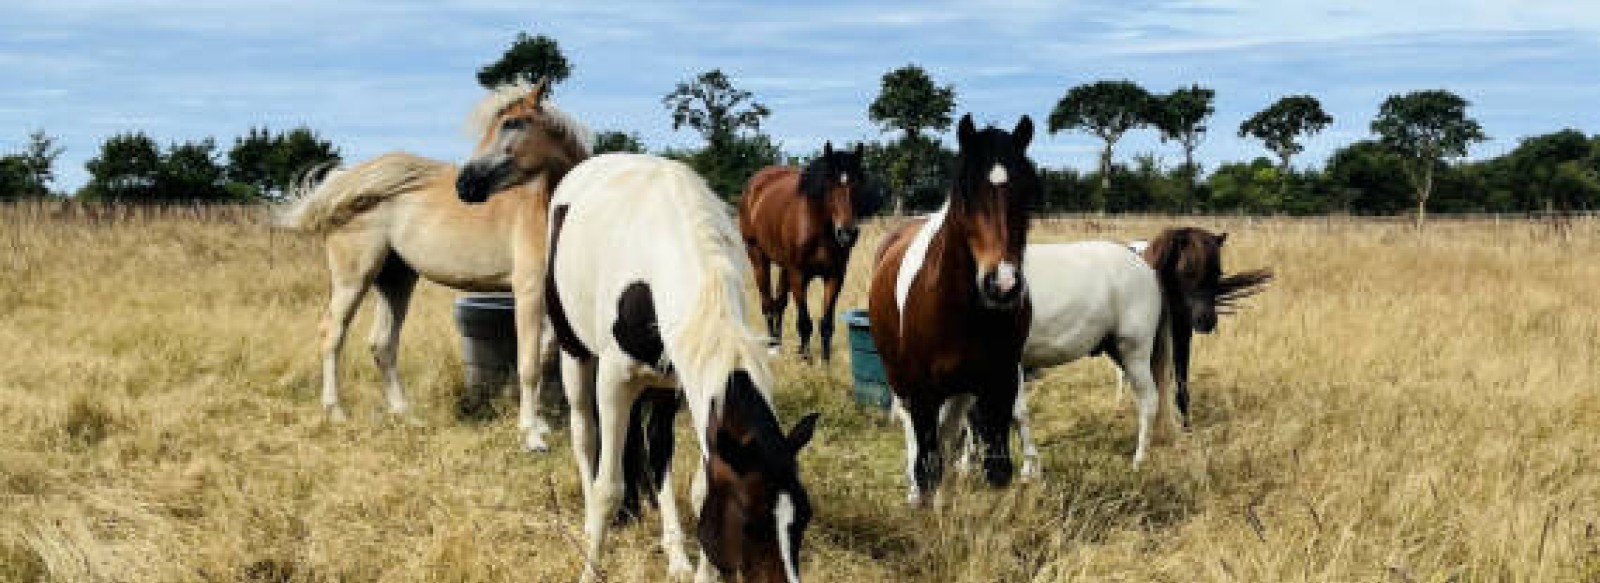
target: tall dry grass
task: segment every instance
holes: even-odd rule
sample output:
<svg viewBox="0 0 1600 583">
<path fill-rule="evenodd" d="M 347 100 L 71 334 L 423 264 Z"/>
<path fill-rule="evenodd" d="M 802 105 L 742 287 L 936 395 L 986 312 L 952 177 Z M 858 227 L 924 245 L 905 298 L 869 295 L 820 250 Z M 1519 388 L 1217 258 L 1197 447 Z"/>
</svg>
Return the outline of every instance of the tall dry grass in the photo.
<svg viewBox="0 0 1600 583">
<path fill-rule="evenodd" d="M 810 581 L 1600 581 L 1600 313 L 1591 302 L 1600 278 L 1600 224 L 1581 221 L 1565 232 L 1525 222 L 1436 223 L 1420 234 L 1403 225 L 1360 221 L 1194 220 L 1231 233 L 1225 259 L 1232 268 L 1271 266 L 1280 274 L 1273 288 L 1195 347 L 1195 430 L 1136 472 L 1129 467 L 1134 421 L 1104 362 L 1079 363 L 1048 373 L 1032 403 L 1046 480 L 997 492 L 958 478 L 942 512 L 915 511 L 904 506 L 901 432 L 883 416 L 850 405 L 843 357 L 829 370 L 781 361 L 778 397 L 784 419 L 820 409 L 824 423 L 802 463 L 817 509 L 803 567 Z M 274 231 L 237 210 L 218 220 L 202 211 L 94 219 L 0 208 L 0 581 L 568 581 L 577 577 L 580 497 L 564 442 L 544 456 L 519 452 L 512 419 L 474 426 L 451 418 L 460 367 L 446 289 L 425 285 L 415 298 L 400 361 L 425 427 L 390 422 L 381 413 L 380 383 L 362 348 L 364 319 L 351 341 L 346 394 L 355 417 L 343 426 L 324 422 L 317 404 L 316 320 L 326 292 L 320 249 L 313 240 Z M 607 565 L 612 581 L 657 581 L 664 574 L 653 518 L 616 532 Z M 1105 219 L 1047 222 L 1034 232 L 1037 240 L 1148 236 L 1170 221 Z M 843 305 L 860 305 L 869 262 L 857 257 Z"/>
</svg>

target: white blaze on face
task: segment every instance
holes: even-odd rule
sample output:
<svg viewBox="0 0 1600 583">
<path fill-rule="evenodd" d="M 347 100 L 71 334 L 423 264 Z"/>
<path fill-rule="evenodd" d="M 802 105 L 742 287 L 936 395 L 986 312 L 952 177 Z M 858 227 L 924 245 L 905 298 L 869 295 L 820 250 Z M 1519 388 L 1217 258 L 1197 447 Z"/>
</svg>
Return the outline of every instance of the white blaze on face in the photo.
<svg viewBox="0 0 1600 583">
<path fill-rule="evenodd" d="M 776 523 L 780 554 L 782 558 L 787 579 L 791 583 L 800 583 L 800 578 L 790 531 L 795 519 L 795 508 L 790 495 L 786 493 L 779 493 L 774 511 Z"/>
<path fill-rule="evenodd" d="M 989 172 L 988 177 L 991 183 L 996 186 L 1000 186 L 1007 183 L 1009 178 L 1007 171 L 1001 164 L 996 163 Z"/>
<path fill-rule="evenodd" d="M 839 179 L 840 185 L 848 185 L 849 180 L 847 174 L 841 172 Z"/>
</svg>

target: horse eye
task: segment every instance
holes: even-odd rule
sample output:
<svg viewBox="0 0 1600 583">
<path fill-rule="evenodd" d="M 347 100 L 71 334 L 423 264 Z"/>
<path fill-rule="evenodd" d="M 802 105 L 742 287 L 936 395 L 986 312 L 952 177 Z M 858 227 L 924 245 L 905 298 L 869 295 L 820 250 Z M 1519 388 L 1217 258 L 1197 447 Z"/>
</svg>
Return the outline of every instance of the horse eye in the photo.
<svg viewBox="0 0 1600 583">
<path fill-rule="evenodd" d="M 522 118 L 512 118 L 504 121 L 501 127 L 502 131 L 515 131 L 523 129 L 527 125 L 528 121 Z"/>
</svg>

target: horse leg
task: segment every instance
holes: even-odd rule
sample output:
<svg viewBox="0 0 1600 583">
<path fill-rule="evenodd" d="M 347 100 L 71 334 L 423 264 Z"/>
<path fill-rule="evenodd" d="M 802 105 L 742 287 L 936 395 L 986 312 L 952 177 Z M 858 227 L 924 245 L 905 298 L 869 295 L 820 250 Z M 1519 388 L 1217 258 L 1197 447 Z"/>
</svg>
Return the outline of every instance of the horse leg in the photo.
<svg viewBox="0 0 1600 583">
<path fill-rule="evenodd" d="M 514 285 L 514 314 L 517 343 L 517 377 L 519 388 L 519 429 L 525 431 L 524 446 L 527 451 L 543 452 L 549 448 L 543 436 L 550 431 L 550 425 L 538 409 L 539 394 L 543 377 L 543 326 L 544 322 L 543 281 L 530 285 L 519 283 L 528 277 L 519 277 Z"/>
<path fill-rule="evenodd" d="M 779 265 L 776 286 L 772 298 L 773 303 L 771 312 L 768 318 L 769 329 L 773 336 L 772 353 L 775 357 L 778 353 L 777 348 L 781 343 L 783 315 L 787 307 L 789 299 L 788 284 L 790 270 Z"/>
<path fill-rule="evenodd" d="M 831 342 L 835 326 L 835 311 L 838 297 L 842 289 L 844 273 L 840 273 L 824 278 L 824 303 L 822 311 L 819 317 L 819 325 L 820 353 L 822 361 L 825 365 L 831 360 Z"/>
<path fill-rule="evenodd" d="M 755 244 L 746 242 L 747 255 L 753 267 L 763 315 L 766 321 L 770 336 L 768 342 L 769 352 L 775 356 L 778 352 L 781 341 L 781 330 L 782 308 L 774 298 L 771 277 L 771 263 Z"/>
<path fill-rule="evenodd" d="M 1011 424 L 1019 397 L 1016 389 L 1021 383 L 1021 372 L 1019 367 L 1004 373 L 995 375 L 991 378 L 995 384 L 977 397 L 977 432 L 985 450 L 983 462 L 986 483 L 994 487 L 1003 487 L 1009 485 L 1015 472 L 1014 464 L 1009 452 Z"/>
<path fill-rule="evenodd" d="M 323 385 L 321 399 L 323 407 L 330 420 L 341 423 L 347 416 L 341 404 L 338 385 L 339 357 L 350 324 L 362 298 L 369 288 L 380 265 L 383 249 L 361 248 L 355 246 L 364 243 L 351 237 L 330 237 L 327 246 L 331 288 L 330 299 L 321 323 L 321 351 L 323 358 Z"/>
<path fill-rule="evenodd" d="M 377 294 L 377 309 L 369 341 L 370 348 L 377 367 L 382 371 L 385 382 L 385 395 L 390 414 L 404 418 L 408 416 L 409 407 L 398 372 L 397 357 L 400 334 L 407 312 L 409 301 L 418 279 L 418 273 L 402 262 L 397 255 L 391 253 L 375 279 Z"/>
<path fill-rule="evenodd" d="M 968 394 L 959 394 L 948 398 L 940 409 L 938 427 L 939 448 L 943 456 L 956 456 L 956 464 L 959 472 L 965 473 L 966 458 L 963 437 L 971 434 L 967 429 L 967 416 L 976 400 L 975 396 Z M 935 506 L 939 505 L 939 497 L 936 493 Z"/>
<path fill-rule="evenodd" d="M 1145 460 L 1152 430 L 1157 419 L 1158 410 L 1161 406 L 1160 394 L 1151 369 L 1151 349 L 1148 342 L 1126 339 L 1119 342 L 1122 367 L 1133 387 L 1138 411 L 1138 430 L 1133 464 L 1137 467 Z"/>
<path fill-rule="evenodd" d="M 1191 428 L 1189 409 L 1190 397 L 1188 386 L 1188 373 L 1191 349 L 1192 331 L 1188 325 L 1178 326 L 1174 325 L 1171 331 L 1171 347 L 1176 385 L 1175 397 L 1176 405 L 1184 431 Z"/>
<path fill-rule="evenodd" d="M 649 398 L 643 395 L 632 403 L 628 417 L 622 461 L 625 486 L 621 503 L 614 519 L 616 525 L 625 525 L 642 516 L 642 498 L 646 492 L 655 492 L 646 460 L 645 424 L 649 414 Z"/>
<path fill-rule="evenodd" d="M 813 325 L 808 311 L 806 297 L 806 289 L 809 279 L 800 269 L 786 269 L 785 273 L 788 281 L 788 287 L 796 306 L 796 328 L 799 339 L 799 354 L 803 360 L 809 362 L 811 359 L 809 345 Z"/>
<path fill-rule="evenodd" d="M 1026 402 L 1027 390 L 1027 380 L 1025 374 L 1019 371 L 1018 388 L 1013 409 L 1012 416 L 1015 423 L 1023 459 L 1023 465 L 1020 471 L 1020 478 L 1024 481 L 1030 481 L 1039 476 L 1038 460 L 1039 453 L 1032 436 L 1027 417 L 1027 407 Z"/>
<path fill-rule="evenodd" d="M 593 581 L 598 577 L 601 554 L 609 524 L 621 501 L 625 484 L 623 479 L 622 456 L 625 445 L 629 411 L 640 392 L 640 387 L 628 380 L 628 372 L 625 364 L 603 360 L 598 363 L 594 395 L 599 438 L 599 453 L 593 483 L 586 501 L 585 532 L 588 538 L 587 563 L 583 577 L 583 581 Z"/>
<path fill-rule="evenodd" d="M 909 484 L 908 504 L 919 506 L 924 504 L 926 494 L 935 492 L 942 472 L 942 456 L 939 450 L 937 427 L 939 414 L 939 405 L 908 401 L 897 397 L 895 401 L 896 414 L 901 418 L 907 445 L 907 476 Z"/>
<path fill-rule="evenodd" d="M 562 371 L 563 385 L 569 406 L 569 421 L 573 454 L 579 470 L 579 481 L 586 501 L 590 499 L 590 492 L 595 473 L 595 459 L 598 453 L 598 437 L 596 433 L 594 414 L 595 363 L 592 359 L 585 361 L 571 355 L 562 353 Z"/>
<path fill-rule="evenodd" d="M 683 403 L 676 394 L 671 398 L 655 399 L 652 404 L 649 422 L 646 429 L 650 475 L 654 481 L 656 505 L 661 511 L 662 529 L 661 547 L 668 560 L 668 575 L 674 577 L 690 574 L 691 563 L 685 550 L 685 537 L 674 491 L 671 469 L 671 464 L 674 446 L 672 429 L 675 418 Z"/>
</svg>

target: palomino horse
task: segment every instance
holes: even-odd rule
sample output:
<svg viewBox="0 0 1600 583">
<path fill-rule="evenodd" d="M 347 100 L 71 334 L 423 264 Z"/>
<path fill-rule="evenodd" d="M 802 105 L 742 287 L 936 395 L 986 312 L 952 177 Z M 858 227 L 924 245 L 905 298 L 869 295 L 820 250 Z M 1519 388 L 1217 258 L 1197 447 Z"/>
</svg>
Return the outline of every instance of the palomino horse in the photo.
<svg viewBox="0 0 1600 583">
<path fill-rule="evenodd" d="M 849 256 L 859 234 L 858 219 L 875 211 L 877 194 L 867 187 L 861 164 L 863 149 L 859 144 L 853 151 L 836 151 L 827 143 L 821 156 L 811 161 L 803 170 L 781 166 L 766 167 L 751 177 L 739 202 L 739 226 L 755 274 L 774 353 L 781 343 L 783 312 L 791 295 L 796 304 L 799 355 L 808 360 L 812 324 L 806 302 L 806 290 L 811 280 L 820 276 L 824 284 L 823 308 L 819 320 L 820 352 L 823 362 L 830 360 L 835 307 L 844 280 Z M 780 275 L 777 295 L 772 292 L 770 264 L 777 263 Z"/>
<path fill-rule="evenodd" d="M 470 292 L 512 291 L 515 295 L 519 382 L 525 397 L 537 389 L 540 373 L 540 334 L 543 314 L 535 302 L 543 286 L 545 251 L 544 229 L 549 194 L 564 173 L 589 155 L 592 139 L 590 131 L 543 99 L 546 91 L 542 84 L 498 87 L 478 104 L 468 124 L 481 136 L 478 150 L 493 152 L 500 165 L 491 175 L 457 170 L 452 164 L 393 152 L 334 173 L 314 186 L 303 184 L 295 201 L 279 217 L 283 226 L 324 234 L 332 286 L 331 300 L 322 322 L 323 406 L 335 421 L 345 417 L 338 390 L 338 357 L 349 324 L 365 292 L 376 283 L 378 309 L 371 335 L 372 353 L 385 378 L 389 412 L 405 415 L 408 407 L 396 367 L 398 342 L 409 299 L 419 275 L 442 285 Z M 520 422 L 529 430 L 528 447 L 544 450 L 542 434 L 549 429 L 535 411 L 525 407 L 537 399 L 525 398 Z M 464 205 L 455 195 L 457 180 L 475 180 L 495 195 L 484 205 Z"/>
<path fill-rule="evenodd" d="M 578 165 L 561 182 L 551 203 L 548 311 L 563 354 L 563 377 L 570 407 L 572 441 L 586 502 L 587 565 L 584 580 L 596 578 L 609 522 L 624 495 L 624 454 L 630 407 L 647 387 L 682 387 L 704 460 L 695 479 L 694 500 L 700 517 L 697 532 L 702 552 L 698 580 L 739 576 L 745 581 L 799 581 L 800 542 L 811 515 L 810 501 L 799 478 L 797 454 L 812 436 L 816 415 L 805 416 L 787 435 L 781 429 L 768 391 L 773 384 L 762 336 L 746 323 L 745 291 L 751 283 L 737 233 L 723 205 L 692 170 L 678 162 L 640 154 L 607 154 Z M 656 497 L 664 521 L 662 543 L 671 575 L 689 571 L 668 467 L 664 467 Z"/>
<path fill-rule="evenodd" d="M 1228 233 L 1215 234 L 1198 227 L 1166 229 L 1144 247 L 1141 253 L 1146 262 L 1157 271 L 1171 324 L 1174 363 L 1177 386 L 1175 397 L 1178 411 L 1185 428 L 1190 427 L 1188 377 L 1193 332 L 1209 334 L 1216 328 L 1218 314 L 1232 313 L 1240 300 L 1258 294 L 1274 276 L 1272 270 L 1260 269 L 1223 276 L 1221 252 Z"/>
<path fill-rule="evenodd" d="M 1040 199 L 1041 187 L 1034 165 L 1024 154 L 1033 132 L 1032 121 L 1024 115 L 1011 133 L 991 127 L 978 132 L 968 114 L 958 124 L 959 153 L 956 178 L 945 206 L 924 221 L 909 224 L 888 235 L 878 255 L 869 292 L 870 329 L 886 370 L 906 432 L 909 501 L 919 503 L 938 487 L 947 449 L 953 453 L 966 411 L 976 405 L 977 434 L 987 446 L 984 467 L 990 485 L 1006 486 L 1014 474 L 1007 441 L 1020 375 L 1021 350 L 1028 333 L 1031 308 L 1022 268 L 1030 205 Z"/>
</svg>

